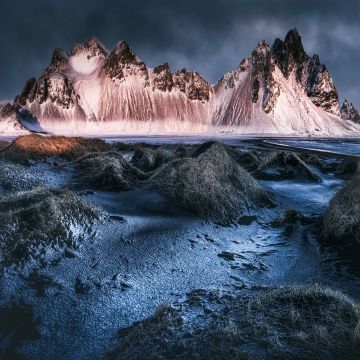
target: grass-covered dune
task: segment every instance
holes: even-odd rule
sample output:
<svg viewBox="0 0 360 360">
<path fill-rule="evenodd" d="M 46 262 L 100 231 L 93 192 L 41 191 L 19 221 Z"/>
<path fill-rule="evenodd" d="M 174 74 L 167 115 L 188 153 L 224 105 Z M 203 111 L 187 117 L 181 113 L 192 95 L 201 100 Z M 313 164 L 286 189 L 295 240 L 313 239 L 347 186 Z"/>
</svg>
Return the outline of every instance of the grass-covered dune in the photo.
<svg viewBox="0 0 360 360">
<path fill-rule="evenodd" d="M 77 166 L 77 170 L 73 180 L 71 186 L 77 188 L 86 187 L 98 190 L 109 191 L 124 191 L 129 190 L 134 187 L 137 183 L 146 178 L 146 175 L 140 170 L 134 167 L 126 161 L 120 153 L 116 152 L 101 152 L 86 155 L 78 159 L 75 163 Z"/>
<path fill-rule="evenodd" d="M 321 235 L 326 241 L 334 243 L 340 242 L 349 243 L 360 247 L 360 176 L 356 176 L 347 182 L 344 186 L 331 200 L 324 214 Z"/>
<path fill-rule="evenodd" d="M 54 136 L 46 136 L 35 134 L 17 137 L 10 145 L 0 149 L 0 159 L 6 160 L 27 165 L 31 160 L 36 161 L 43 160 L 49 157 L 53 157 L 55 156 L 62 157 L 68 160 L 74 160 L 82 156 L 92 152 L 109 151 L 112 149 L 111 145 L 100 139 L 89 139 L 76 137 Z"/>
<path fill-rule="evenodd" d="M 316 181 L 320 181 L 320 179 L 304 161 L 296 154 L 291 152 L 279 151 L 272 151 L 263 161 L 253 173 L 256 179 L 271 180 L 298 179 L 303 179 Z"/>
<path fill-rule="evenodd" d="M 354 360 L 360 357 L 360 320 L 359 305 L 341 293 L 316 286 L 302 288 L 283 288 L 267 290 L 260 290 L 241 295 L 222 294 L 217 292 L 197 291 L 191 293 L 186 301 L 175 308 L 167 306 L 159 308 L 153 316 L 119 332 L 118 346 L 107 358 L 120 360 L 161 359 L 185 360 L 230 359 L 331 359 Z"/>
<path fill-rule="evenodd" d="M 8 264 L 26 259 L 30 256 L 39 259 L 42 255 L 41 249 L 52 248 L 64 249 L 65 247 L 74 248 L 78 247 L 85 235 L 91 232 L 91 225 L 97 220 L 101 220 L 102 214 L 98 209 L 88 202 L 83 200 L 70 191 L 64 190 L 51 190 L 43 188 L 37 188 L 32 190 L 13 193 L 0 198 L 0 264 Z"/>
<path fill-rule="evenodd" d="M 223 144 L 210 142 L 201 145 L 191 156 L 178 159 L 167 163 L 160 167 L 151 178 L 149 182 L 151 187 L 168 197 L 175 203 L 180 205 L 204 218 L 223 224 L 233 223 L 241 216 L 271 203 L 267 194 L 251 175 L 246 172 L 237 162 L 232 151 Z"/>
</svg>

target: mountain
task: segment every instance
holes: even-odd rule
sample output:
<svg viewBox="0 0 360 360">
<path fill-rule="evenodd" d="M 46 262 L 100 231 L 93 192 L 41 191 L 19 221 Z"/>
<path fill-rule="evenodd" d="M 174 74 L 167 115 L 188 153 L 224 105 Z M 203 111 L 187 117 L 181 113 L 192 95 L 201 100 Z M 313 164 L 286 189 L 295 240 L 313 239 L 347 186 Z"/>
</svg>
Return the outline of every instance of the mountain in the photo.
<svg viewBox="0 0 360 360">
<path fill-rule="evenodd" d="M 18 121 L 24 126 L 37 123 L 38 128 L 57 133 L 109 134 L 154 133 L 200 133 L 211 132 L 288 134 L 307 135 L 343 135 L 357 133 L 360 128 L 355 117 L 343 115 L 347 110 L 341 112 L 336 88 L 326 67 L 321 63 L 317 55 L 310 57 L 304 50 L 300 36 L 294 28 L 289 31 L 284 40 L 276 39 L 272 47 L 261 41 L 248 58 L 241 61 L 237 69 L 224 75 L 217 84 L 210 84 L 197 72 L 183 69 L 172 74 L 167 63 L 151 68 L 138 58 L 125 41 L 118 42 L 111 52 L 96 38 L 75 45 L 70 53 L 56 48 L 49 65 L 38 79 L 33 78 L 27 81 L 23 90 L 10 105 L 17 115 Z M 1 114 L 2 122 L 7 121 L 6 115 Z M 24 123 L 24 111 L 29 122 Z"/>
<path fill-rule="evenodd" d="M 360 123 L 360 116 L 358 112 L 352 103 L 345 99 L 345 100 L 340 110 L 341 116 L 344 120 L 350 120 L 357 123 Z"/>
</svg>

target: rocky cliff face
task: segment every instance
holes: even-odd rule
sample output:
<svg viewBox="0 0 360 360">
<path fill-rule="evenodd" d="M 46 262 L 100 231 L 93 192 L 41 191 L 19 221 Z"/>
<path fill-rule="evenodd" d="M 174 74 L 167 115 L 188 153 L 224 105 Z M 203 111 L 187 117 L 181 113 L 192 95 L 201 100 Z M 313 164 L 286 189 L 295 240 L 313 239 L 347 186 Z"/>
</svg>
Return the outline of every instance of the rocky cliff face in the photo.
<svg viewBox="0 0 360 360">
<path fill-rule="evenodd" d="M 104 71 L 107 76 L 114 81 L 117 80 L 122 81 L 126 77 L 134 74 L 138 74 L 144 77 L 145 83 L 144 85 L 148 86 L 148 79 L 149 77 L 148 70 L 144 62 L 137 57 L 129 46 L 125 41 L 120 41 L 106 59 L 103 68 Z"/>
<path fill-rule="evenodd" d="M 186 69 L 182 69 L 173 75 L 173 81 L 175 86 L 191 100 L 198 100 L 204 102 L 208 102 L 210 98 L 210 95 L 212 91 L 211 85 L 205 80 L 195 71 L 191 72 L 186 71 Z"/>
<path fill-rule="evenodd" d="M 293 73 L 297 82 L 301 84 L 306 94 L 316 106 L 321 108 L 330 113 L 335 115 L 339 115 L 339 101 L 337 91 L 328 71 L 325 65 L 321 64 L 318 56 L 309 57 L 304 50 L 302 43 L 301 38 L 296 29 L 289 31 L 284 40 L 276 39 L 272 47 L 272 56 L 276 64 L 287 80 Z"/>
<path fill-rule="evenodd" d="M 346 120 L 350 120 L 357 123 L 360 123 L 360 116 L 357 110 L 352 103 L 345 99 L 345 100 L 340 110 L 342 119 Z"/>
<path fill-rule="evenodd" d="M 272 47 L 272 56 L 276 64 L 287 79 L 294 70 L 296 73 L 296 77 L 299 81 L 301 78 L 302 65 L 309 59 L 303 47 L 301 38 L 296 29 L 289 31 L 286 36 L 284 40 L 276 39 Z"/>
<path fill-rule="evenodd" d="M 354 131 L 349 124 L 341 120 L 337 91 L 326 67 L 321 64 L 317 55 L 310 57 L 304 50 L 300 36 L 295 29 L 289 31 L 284 40 L 276 39 L 271 49 L 264 41 L 260 42 L 247 59 L 242 60 L 237 69 L 224 75 L 217 84 L 211 85 L 196 72 L 184 69 L 172 73 L 167 63 L 149 69 L 124 40 L 119 42 L 110 53 L 96 37 L 75 45 L 70 53 L 56 49 L 48 66 L 37 81 L 34 77 L 27 82 L 22 92 L 15 98 L 13 106 L 16 110 L 27 109 L 46 128 L 56 132 L 58 126 L 69 129 L 80 122 L 100 124 L 99 132 L 110 123 L 122 123 L 121 132 L 143 131 L 160 132 L 167 131 L 176 132 L 202 132 L 211 129 L 233 129 L 238 132 L 271 133 L 329 134 Z M 345 107 L 342 113 L 351 113 Z M 79 125 L 79 129 L 84 129 L 84 125 Z"/>
<path fill-rule="evenodd" d="M 267 115 L 272 110 L 276 102 L 276 100 L 279 95 L 280 90 L 278 85 L 274 79 L 273 74 L 275 70 L 275 65 L 271 56 L 271 51 L 269 46 L 264 42 L 259 43 L 255 50 L 252 52 L 251 59 L 252 94 L 252 100 L 255 104 L 259 99 L 260 88 L 262 90 L 262 95 L 261 104 L 264 111 Z"/>
<path fill-rule="evenodd" d="M 169 91 L 169 92 L 173 89 L 174 85 L 173 79 L 170 70 L 168 63 L 165 63 L 165 64 L 155 67 L 153 71 L 154 75 L 153 80 L 153 87 L 154 91 L 156 89 L 164 92 Z"/>
</svg>

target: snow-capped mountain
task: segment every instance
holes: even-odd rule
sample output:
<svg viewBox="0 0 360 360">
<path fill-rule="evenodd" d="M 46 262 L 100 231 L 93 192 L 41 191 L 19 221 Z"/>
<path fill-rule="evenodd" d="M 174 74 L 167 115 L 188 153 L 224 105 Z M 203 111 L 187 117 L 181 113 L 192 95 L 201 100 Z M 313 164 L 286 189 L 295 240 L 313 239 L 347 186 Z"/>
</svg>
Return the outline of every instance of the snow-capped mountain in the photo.
<svg viewBox="0 0 360 360">
<path fill-rule="evenodd" d="M 167 63 L 150 69 L 135 54 L 125 41 L 120 41 L 110 53 L 95 37 L 74 46 L 70 54 L 60 49 L 54 51 L 51 62 L 38 79 L 33 78 L 28 81 L 20 95 L 15 98 L 13 104 L 5 105 L 1 113 L 2 123 L 8 122 L 20 128 L 37 122 L 38 128 L 57 133 L 106 133 L 110 134 L 153 133 L 196 133 L 228 131 L 234 133 L 251 133 L 340 135 L 355 134 L 360 128 L 344 104 L 341 114 L 337 92 L 328 70 L 321 64 L 317 55 L 311 57 L 306 54 L 299 33 L 295 29 L 289 31 L 284 40 L 276 39 L 272 47 L 261 41 L 248 58 L 243 60 L 235 71 L 225 74 L 217 84 L 210 84 L 194 71 L 189 72 L 185 68 L 172 74 Z M 32 121 L 24 122 L 24 113 L 28 121 L 32 116 Z"/>
</svg>

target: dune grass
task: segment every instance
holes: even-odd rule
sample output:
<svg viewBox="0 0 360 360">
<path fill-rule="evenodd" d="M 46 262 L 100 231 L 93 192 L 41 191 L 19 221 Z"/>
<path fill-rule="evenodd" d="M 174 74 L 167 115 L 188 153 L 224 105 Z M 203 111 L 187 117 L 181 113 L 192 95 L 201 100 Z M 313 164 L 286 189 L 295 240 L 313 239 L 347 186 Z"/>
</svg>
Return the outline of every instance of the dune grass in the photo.
<svg viewBox="0 0 360 360">
<path fill-rule="evenodd" d="M 245 215 L 260 207 L 271 203 L 267 194 L 261 187 L 236 161 L 226 146 L 218 143 L 205 143 L 196 150 L 192 157 L 187 157 L 175 160 L 165 164 L 150 178 L 150 184 L 154 189 L 168 197 L 174 202 L 206 219 L 222 224 L 230 224 L 236 221 L 240 216 Z"/>
<path fill-rule="evenodd" d="M 25 259 L 31 256 L 37 257 L 41 248 L 51 247 L 64 248 L 66 247 L 77 248 L 85 235 L 92 232 L 91 225 L 97 220 L 102 218 L 101 211 L 86 201 L 81 199 L 71 192 L 66 190 L 51 190 L 43 188 L 37 188 L 33 190 L 20 192 L 0 197 L 0 262 L 10 263 Z"/>
<path fill-rule="evenodd" d="M 213 359 L 217 360 L 230 359 L 353 359 L 360 357 L 359 347 L 360 343 L 359 306 L 342 293 L 323 288 L 317 285 L 299 288 L 294 287 L 263 290 L 235 295 L 207 292 L 190 294 L 186 302 L 175 308 L 167 306 L 160 307 L 153 316 L 119 332 L 118 346 L 107 358 L 121 360 L 150 359 Z"/>
</svg>

